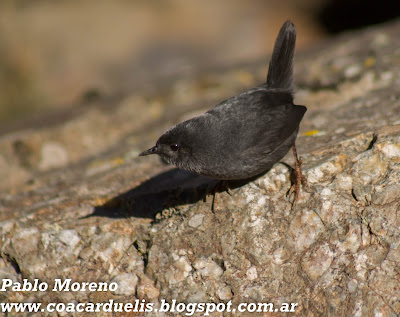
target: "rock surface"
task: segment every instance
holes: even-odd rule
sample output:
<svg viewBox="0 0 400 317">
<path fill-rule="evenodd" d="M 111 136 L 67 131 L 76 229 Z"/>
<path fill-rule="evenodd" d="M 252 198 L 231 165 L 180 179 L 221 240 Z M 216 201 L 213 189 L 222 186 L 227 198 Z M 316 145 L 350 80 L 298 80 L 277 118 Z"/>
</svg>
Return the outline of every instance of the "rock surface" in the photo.
<svg viewBox="0 0 400 317">
<path fill-rule="evenodd" d="M 163 165 L 156 157 L 137 158 L 137 153 L 149 146 L 170 125 L 203 111 L 219 101 L 262 81 L 266 72 L 265 61 L 175 80 L 167 85 L 102 102 L 98 101 L 65 119 L 56 118 L 49 123 L 3 135 L 0 139 L 0 174 L 3 181 L 0 185 L 0 278 L 18 281 L 39 279 L 52 287 L 56 278 L 78 282 L 114 282 L 120 286 L 114 291 L 0 291 L 0 302 L 106 302 L 112 299 L 118 302 L 132 302 L 136 299 L 144 299 L 157 305 L 163 300 L 182 302 L 232 302 L 234 306 L 241 302 L 299 303 L 294 314 L 304 316 L 398 316 L 400 312 L 400 56 L 400 21 L 343 36 L 299 54 L 295 65 L 298 90 L 295 101 L 308 107 L 297 143 L 308 185 L 297 204 L 292 209 L 287 193 L 291 184 L 291 171 L 287 165 L 277 164 L 265 175 L 248 183 L 233 184 L 230 194 L 223 192 L 217 194 L 214 213 L 210 211 L 211 197 L 203 202 L 203 196 L 216 182 Z M 288 154 L 284 161 L 293 164 Z"/>
</svg>

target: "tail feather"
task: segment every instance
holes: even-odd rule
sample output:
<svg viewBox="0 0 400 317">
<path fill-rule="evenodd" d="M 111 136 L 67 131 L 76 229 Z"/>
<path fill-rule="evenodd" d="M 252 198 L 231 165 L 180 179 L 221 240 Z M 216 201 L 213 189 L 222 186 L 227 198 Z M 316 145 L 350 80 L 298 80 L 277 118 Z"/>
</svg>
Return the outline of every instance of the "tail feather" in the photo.
<svg viewBox="0 0 400 317">
<path fill-rule="evenodd" d="M 293 92 L 293 60 L 295 48 L 296 36 L 296 30 L 294 24 L 287 20 L 281 28 L 276 40 L 271 60 L 269 65 L 269 69 L 266 83 L 268 87 L 287 90 Z"/>
</svg>

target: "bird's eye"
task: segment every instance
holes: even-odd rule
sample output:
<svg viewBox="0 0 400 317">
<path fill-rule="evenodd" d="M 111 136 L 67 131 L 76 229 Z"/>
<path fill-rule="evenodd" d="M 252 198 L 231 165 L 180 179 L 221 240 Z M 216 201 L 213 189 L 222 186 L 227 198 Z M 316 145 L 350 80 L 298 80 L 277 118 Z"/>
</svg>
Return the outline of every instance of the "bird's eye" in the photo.
<svg viewBox="0 0 400 317">
<path fill-rule="evenodd" d="M 175 152 L 176 151 L 177 151 L 179 147 L 178 144 L 172 144 L 171 146 L 170 144 L 170 149 Z"/>
</svg>

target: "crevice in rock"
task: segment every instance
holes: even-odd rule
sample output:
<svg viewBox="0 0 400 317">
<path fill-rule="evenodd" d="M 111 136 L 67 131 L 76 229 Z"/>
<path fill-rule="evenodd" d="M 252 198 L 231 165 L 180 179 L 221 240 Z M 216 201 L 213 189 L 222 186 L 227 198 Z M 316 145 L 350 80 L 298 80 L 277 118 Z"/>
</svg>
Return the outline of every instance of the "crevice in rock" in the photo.
<svg viewBox="0 0 400 317">
<path fill-rule="evenodd" d="M 226 268 L 225 264 L 224 259 L 219 257 L 216 257 L 213 259 L 215 263 L 216 263 L 222 268 L 223 272 L 225 272 L 227 268 Z"/>
<path fill-rule="evenodd" d="M 146 268 L 148 264 L 148 251 L 150 248 L 150 242 L 148 241 L 142 241 L 147 244 L 144 251 L 142 246 L 139 245 L 141 244 L 140 241 L 136 240 L 135 240 L 132 245 L 137 251 L 138 253 L 141 257 L 143 261 L 144 268 Z"/>
<path fill-rule="evenodd" d="M 358 198 L 357 198 L 355 193 L 354 188 L 352 188 L 351 193 L 352 196 L 355 201 L 358 202 L 359 201 Z"/>
<path fill-rule="evenodd" d="M 5 260 L 11 265 L 17 274 L 22 275 L 22 273 L 19 265 L 15 258 L 12 257 L 6 254 L 5 256 Z"/>
<path fill-rule="evenodd" d="M 375 133 L 374 132 L 373 137 L 371 141 L 366 150 L 367 151 L 372 149 L 377 140 L 378 135 Z"/>
</svg>

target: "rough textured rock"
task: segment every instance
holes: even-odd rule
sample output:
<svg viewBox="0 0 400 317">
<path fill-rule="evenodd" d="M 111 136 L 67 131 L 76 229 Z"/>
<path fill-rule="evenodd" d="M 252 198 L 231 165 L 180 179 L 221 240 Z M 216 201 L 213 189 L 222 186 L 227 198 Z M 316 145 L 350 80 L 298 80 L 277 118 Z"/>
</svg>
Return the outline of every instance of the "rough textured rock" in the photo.
<svg viewBox="0 0 400 317">
<path fill-rule="evenodd" d="M 18 131 L 2 136 L 0 140 L 0 174 L 2 178 L 0 201 L 0 277 L 17 281 L 38 279 L 53 284 L 55 278 L 84 282 L 115 282 L 119 284 L 117 291 L 91 292 L 0 292 L 1 302 L 65 302 L 78 301 L 105 302 L 111 299 L 121 302 L 133 302 L 136 297 L 158 304 L 162 299 L 183 302 L 271 302 L 277 305 L 284 302 L 298 302 L 297 316 L 398 316 L 400 312 L 400 183 L 400 22 L 396 22 L 334 39 L 297 56 L 296 67 L 298 91 L 296 102 L 309 107 L 298 140 L 298 150 L 303 159 L 303 169 L 309 184 L 293 209 L 286 194 L 291 186 L 291 170 L 287 165 L 277 164 L 264 176 L 248 182 L 232 184 L 231 195 L 223 192 L 217 194 L 214 213 L 210 211 L 211 197 L 203 202 L 203 197 L 214 181 L 166 166 L 155 157 L 143 159 L 136 156 L 170 125 L 204 110 L 218 101 L 262 81 L 267 67 L 261 62 L 177 80 L 156 89 L 120 97 L 87 107 L 77 115 L 52 125 Z M 293 164 L 290 154 L 284 161 Z"/>
</svg>

